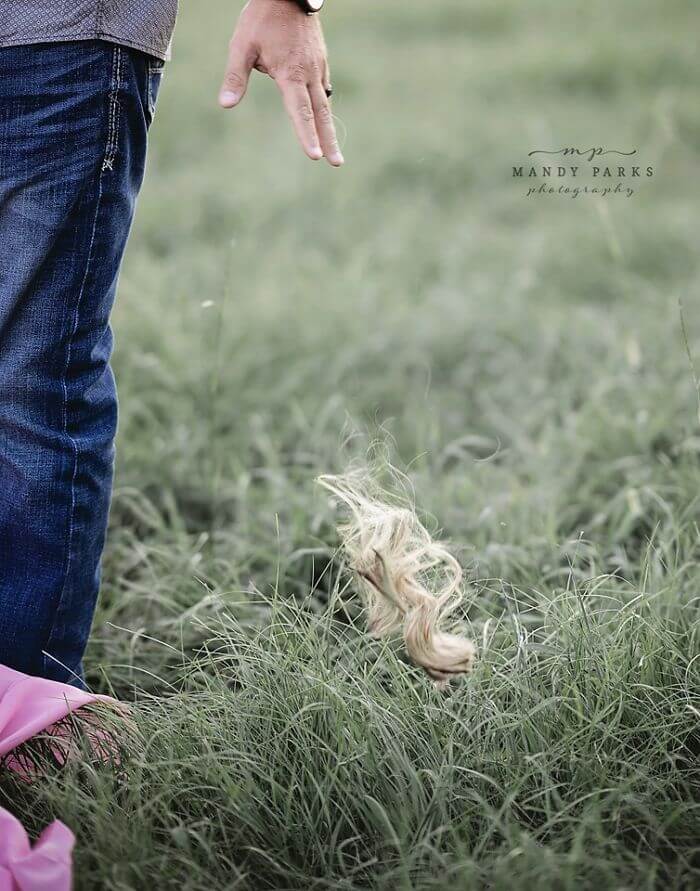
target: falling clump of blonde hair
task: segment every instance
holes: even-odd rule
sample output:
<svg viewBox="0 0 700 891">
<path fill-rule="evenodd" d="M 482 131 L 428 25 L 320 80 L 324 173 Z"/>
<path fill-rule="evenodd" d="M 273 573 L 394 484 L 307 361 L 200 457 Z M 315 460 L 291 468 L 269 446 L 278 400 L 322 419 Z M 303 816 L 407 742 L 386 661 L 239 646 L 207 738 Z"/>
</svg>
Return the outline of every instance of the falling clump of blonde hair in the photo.
<svg viewBox="0 0 700 891">
<path fill-rule="evenodd" d="M 367 606 L 369 629 L 378 638 L 401 632 L 409 657 L 439 685 L 471 670 L 475 656 L 475 646 L 465 636 L 444 629 L 463 599 L 461 566 L 444 544 L 434 540 L 417 516 L 414 507 L 391 504 L 384 493 L 367 471 L 352 471 L 340 476 L 323 475 L 317 481 L 349 510 L 349 520 L 338 527 L 343 548 Z"/>
</svg>

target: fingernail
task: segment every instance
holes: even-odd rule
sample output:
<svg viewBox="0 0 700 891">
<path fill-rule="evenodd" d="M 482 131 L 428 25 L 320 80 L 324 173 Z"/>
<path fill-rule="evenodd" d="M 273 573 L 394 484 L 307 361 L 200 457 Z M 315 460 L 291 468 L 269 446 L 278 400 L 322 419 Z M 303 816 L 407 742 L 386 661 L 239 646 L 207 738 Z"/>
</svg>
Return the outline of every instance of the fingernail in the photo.
<svg viewBox="0 0 700 891">
<path fill-rule="evenodd" d="M 238 101 L 239 98 L 237 94 L 230 91 L 224 90 L 219 95 L 219 101 L 221 105 L 229 107 L 235 105 Z"/>
<path fill-rule="evenodd" d="M 319 145 L 314 145 L 309 148 L 309 153 L 311 157 L 315 160 L 320 160 L 323 156 L 323 151 Z"/>
<path fill-rule="evenodd" d="M 332 153 L 329 157 L 329 161 L 334 165 L 339 166 L 344 164 L 344 157 L 340 151 Z"/>
</svg>

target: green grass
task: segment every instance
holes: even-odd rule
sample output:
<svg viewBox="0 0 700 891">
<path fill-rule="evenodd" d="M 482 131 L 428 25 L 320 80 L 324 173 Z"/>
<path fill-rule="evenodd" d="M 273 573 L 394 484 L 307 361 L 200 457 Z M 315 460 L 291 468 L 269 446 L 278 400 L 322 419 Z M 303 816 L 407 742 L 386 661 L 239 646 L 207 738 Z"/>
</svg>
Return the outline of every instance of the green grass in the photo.
<svg viewBox="0 0 700 891">
<path fill-rule="evenodd" d="M 121 394 L 118 472 L 101 601 L 87 663 L 90 684 L 131 701 L 144 745 L 120 774 L 88 764 L 30 786 L 3 778 L 0 798 L 36 829 L 56 815 L 76 829 L 78 888 L 295 889 L 688 889 L 700 886 L 700 433 L 697 396 L 681 329 L 681 298 L 690 350 L 700 364 L 697 170 L 700 146 L 698 7 L 692 0 L 567 3 L 466 0 L 332 3 L 326 19 L 347 168 L 337 172 L 309 162 L 297 151 L 272 84 L 257 76 L 241 109 L 225 115 L 214 105 L 232 10 L 224 0 L 185 4 L 152 135 L 150 168 L 120 286 L 115 363 Z M 339 558 L 333 507 L 313 483 L 316 474 L 341 470 L 378 440 L 392 461 L 409 472 L 419 509 L 448 535 L 470 578 L 467 612 L 480 657 L 473 677 L 439 693 L 393 649 L 369 640 Z M 595 144 L 635 149 L 656 171 L 632 199 L 528 199 L 510 171 L 534 148 Z"/>
</svg>

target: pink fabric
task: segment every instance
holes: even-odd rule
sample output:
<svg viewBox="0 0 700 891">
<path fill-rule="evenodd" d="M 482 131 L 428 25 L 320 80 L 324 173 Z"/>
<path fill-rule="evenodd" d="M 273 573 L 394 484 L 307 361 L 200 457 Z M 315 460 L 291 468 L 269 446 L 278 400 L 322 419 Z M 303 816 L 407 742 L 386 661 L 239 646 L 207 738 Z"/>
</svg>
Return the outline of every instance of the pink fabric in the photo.
<svg viewBox="0 0 700 891">
<path fill-rule="evenodd" d="M 73 834 L 61 821 L 56 821 L 46 828 L 32 849 L 24 827 L 7 811 L 0 807 L 0 891 L 70 891 L 72 884 L 71 854 L 75 841 Z M 111 701 L 106 697 L 93 695 L 64 684 L 28 676 L 0 665 L 0 757 L 4 756 L 33 736 L 44 731 L 76 709 L 99 700 Z"/>
<path fill-rule="evenodd" d="M 58 820 L 46 828 L 32 849 L 24 828 L 10 813 L 0 808 L 0 891 L 70 891 L 72 884 L 72 873 L 71 854 L 75 841 L 73 833 Z"/>
<path fill-rule="evenodd" d="M 0 665 L 0 758 L 21 744 L 78 708 L 97 701 L 110 701 L 108 697 L 98 696 L 58 682 L 28 676 Z"/>
</svg>

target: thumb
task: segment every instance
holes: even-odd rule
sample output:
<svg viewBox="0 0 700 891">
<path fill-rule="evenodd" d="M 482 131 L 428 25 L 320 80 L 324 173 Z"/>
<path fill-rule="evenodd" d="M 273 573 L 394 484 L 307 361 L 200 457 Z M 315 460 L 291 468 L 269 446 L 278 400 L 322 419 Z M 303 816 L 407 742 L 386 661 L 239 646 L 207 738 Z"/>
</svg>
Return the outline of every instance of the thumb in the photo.
<svg viewBox="0 0 700 891">
<path fill-rule="evenodd" d="M 254 63 L 249 53 L 244 52 L 240 46 L 233 42 L 230 47 L 226 70 L 223 82 L 219 92 L 219 105 L 224 108 L 232 108 L 239 104 L 246 91 L 251 71 Z"/>
</svg>

